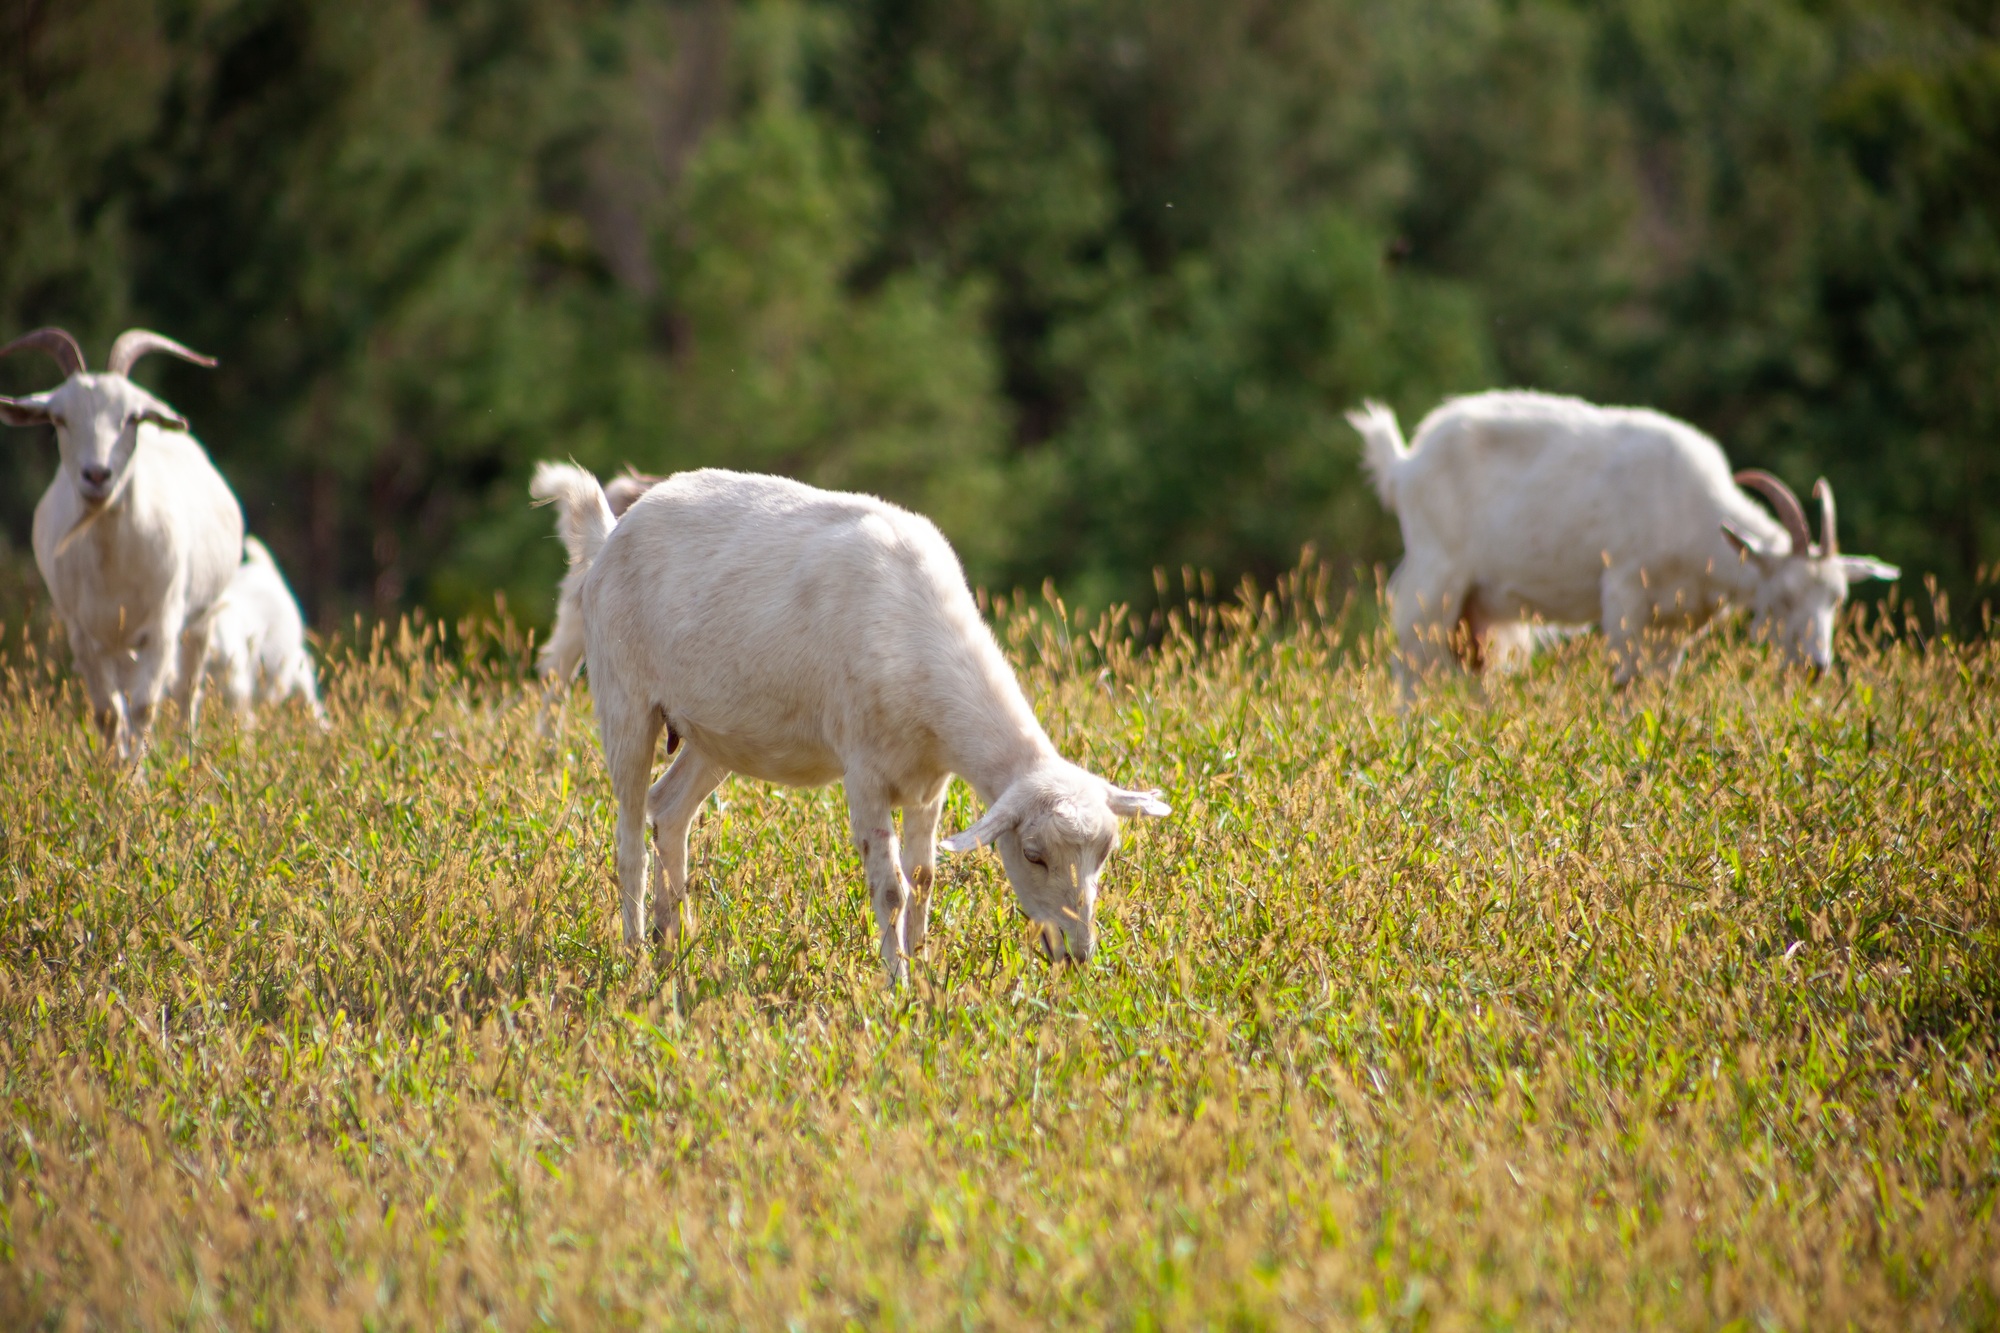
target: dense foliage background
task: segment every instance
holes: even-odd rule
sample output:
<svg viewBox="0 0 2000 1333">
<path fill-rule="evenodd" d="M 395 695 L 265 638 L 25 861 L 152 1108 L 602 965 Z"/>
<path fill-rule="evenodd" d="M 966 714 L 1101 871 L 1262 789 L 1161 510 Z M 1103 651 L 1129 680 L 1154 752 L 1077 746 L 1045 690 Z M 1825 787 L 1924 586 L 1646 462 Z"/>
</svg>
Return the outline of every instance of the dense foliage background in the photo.
<svg viewBox="0 0 2000 1333">
<path fill-rule="evenodd" d="M 1446 393 L 1514 383 L 1662 406 L 1714 431 L 1738 461 L 1836 482 L 1848 540 L 1966 592 L 2000 544 L 2000 7 L 1973 0 L 859 0 L 825 4 L 550 0 L 20 0 L 0 14 L 0 334 L 60 322 L 99 360 L 118 328 L 147 324 L 223 358 L 215 373 L 155 359 L 141 374 L 191 417 L 320 624 L 422 604 L 447 616 L 487 606 L 497 588 L 531 621 L 547 615 L 560 553 L 523 489 L 533 459 L 566 454 L 598 469 L 732 464 L 878 491 L 936 516 L 981 582 L 1003 587 L 1052 577 L 1083 602 L 1150 597 L 1155 565 L 1270 576 L 1310 541 L 1334 561 L 1393 559 L 1399 539 L 1360 479 L 1341 409 L 1373 394 L 1414 419 Z M 53 439 L 11 432 L 0 460 L 7 607 L 39 591 L 25 559 L 29 513 L 54 464 Z M 46 387 L 51 367 L 26 356 L 0 365 L 0 391 Z"/>
</svg>

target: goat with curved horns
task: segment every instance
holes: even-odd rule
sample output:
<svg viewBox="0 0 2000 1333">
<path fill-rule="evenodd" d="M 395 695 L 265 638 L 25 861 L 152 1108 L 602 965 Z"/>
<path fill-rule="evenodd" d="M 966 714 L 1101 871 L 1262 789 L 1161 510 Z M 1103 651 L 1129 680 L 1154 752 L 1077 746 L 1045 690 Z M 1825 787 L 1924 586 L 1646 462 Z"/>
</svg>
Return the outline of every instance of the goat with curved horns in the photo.
<svg viewBox="0 0 2000 1333">
<path fill-rule="evenodd" d="M 116 338 L 104 373 L 90 373 L 75 338 L 59 328 L 43 328 L 0 347 L 0 358 L 30 348 L 51 355 L 67 378 L 54 389 L 20 398 L 0 397 L 0 421 L 13 426 L 52 425 L 60 448 L 60 469 L 34 511 L 33 540 L 36 559 L 70 643 L 108 751 L 123 761 L 137 761 L 147 745 L 154 709 L 170 689 L 190 725 L 196 716 L 212 618 L 243 554 L 244 524 L 238 501 L 178 413 L 128 378 L 132 366 L 144 355 L 160 351 L 206 367 L 215 361 L 157 333 L 133 328 Z"/>
<path fill-rule="evenodd" d="M 1798 498 L 1775 475 L 1751 469 L 1733 474 L 1717 442 L 1686 423 L 1646 409 L 1600 407 L 1575 398 L 1504 390 L 1450 400 L 1427 416 L 1406 448 L 1392 411 L 1373 402 L 1348 417 L 1365 442 L 1364 462 L 1386 507 L 1399 517 L 1407 550 L 1388 586 L 1405 691 L 1423 670 L 1455 664 L 1461 650 L 1477 665 L 1497 647 L 1519 652 L 1533 616 L 1562 624 L 1599 623 L 1621 687 L 1663 657 L 1670 672 L 1684 655 L 1688 632 L 1703 629 L 1726 604 L 1748 607 L 1754 635 L 1772 640 L 1790 660 L 1822 670 L 1831 664 L 1833 619 L 1854 580 L 1898 577 L 1899 570 L 1876 559 L 1839 554 L 1832 489 L 1823 478 L 1813 488 L 1822 512 L 1821 544 L 1813 544 Z M 1772 503 L 1776 523 L 1741 488 L 1752 487 Z"/>
</svg>

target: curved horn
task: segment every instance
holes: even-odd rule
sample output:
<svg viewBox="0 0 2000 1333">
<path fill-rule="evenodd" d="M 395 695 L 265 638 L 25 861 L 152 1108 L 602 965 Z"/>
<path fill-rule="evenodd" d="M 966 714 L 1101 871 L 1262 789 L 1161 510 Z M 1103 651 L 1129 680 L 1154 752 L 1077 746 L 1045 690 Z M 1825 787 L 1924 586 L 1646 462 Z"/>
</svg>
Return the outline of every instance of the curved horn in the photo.
<svg viewBox="0 0 2000 1333">
<path fill-rule="evenodd" d="M 1747 469 L 1734 474 L 1736 484 L 1758 491 L 1769 501 L 1790 537 L 1793 555 L 1805 556 L 1810 553 L 1811 539 L 1802 505 L 1794 493 L 1784 482 L 1769 472 L 1759 469 Z"/>
<path fill-rule="evenodd" d="M 1831 557 L 1838 554 L 1835 502 L 1830 482 L 1822 476 L 1815 482 L 1812 493 L 1820 508 L 1820 525 L 1821 539 L 1819 555 Z"/>
<path fill-rule="evenodd" d="M 36 349 L 46 352 L 57 362 L 66 377 L 85 371 L 86 367 L 80 346 L 70 334 L 61 328 L 51 326 L 37 329 L 17 338 L 0 348 L 0 358 L 21 350 Z"/>
<path fill-rule="evenodd" d="M 157 333 L 141 329 L 130 329 L 119 335 L 112 347 L 107 367 L 110 373 L 128 376 L 132 367 L 141 357 L 154 352 L 164 352 L 201 366 L 212 367 L 217 364 L 215 359 L 196 352 L 175 341 Z"/>
</svg>

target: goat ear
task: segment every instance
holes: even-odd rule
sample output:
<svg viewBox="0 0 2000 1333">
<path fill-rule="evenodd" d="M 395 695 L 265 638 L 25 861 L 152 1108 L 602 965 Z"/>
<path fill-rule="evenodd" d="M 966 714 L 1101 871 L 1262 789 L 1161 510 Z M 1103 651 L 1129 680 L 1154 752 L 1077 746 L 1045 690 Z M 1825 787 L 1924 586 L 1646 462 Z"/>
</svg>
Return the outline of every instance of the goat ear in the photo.
<svg viewBox="0 0 2000 1333">
<path fill-rule="evenodd" d="M 1112 812 L 1120 818 L 1131 818 L 1142 815 L 1154 817 L 1165 817 L 1171 814 L 1171 808 L 1161 799 L 1161 792 L 1157 790 L 1144 791 L 1128 790 L 1110 784 L 1107 794 L 1107 799 Z"/>
<path fill-rule="evenodd" d="M 10 426 L 25 427 L 50 424 L 52 417 L 46 404 L 27 399 L 0 397 L 0 421 Z"/>
<path fill-rule="evenodd" d="M 1865 556 L 1837 556 L 1848 583 L 1870 579 L 1897 580 L 1901 569 L 1873 557 Z"/>
<path fill-rule="evenodd" d="M 1734 550 L 1742 556 L 1761 562 L 1772 559 L 1777 553 L 1763 548 L 1753 539 L 1740 532 L 1730 523 L 1724 522 L 1721 526 L 1722 533 Z"/>
<path fill-rule="evenodd" d="M 188 432 L 190 427 L 186 419 L 176 414 L 155 409 L 149 409 L 139 414 L 138 419 L 162 429 L 181 432 Z"/>
<path fill-rule="evenodd" d="M 628 472 L 602 485 L 606 500 L 615 519 L 621 517 L 659 479 Z"/>
<path fill-rule="evenodd" d="M 950 853 L 967 852 L 991 843 L 1018 823 L 1018 817 L 1013 806 L 1003 796 L 975 823 L 957 834 L 940 841 L 939 846 Z"/>
</svg>

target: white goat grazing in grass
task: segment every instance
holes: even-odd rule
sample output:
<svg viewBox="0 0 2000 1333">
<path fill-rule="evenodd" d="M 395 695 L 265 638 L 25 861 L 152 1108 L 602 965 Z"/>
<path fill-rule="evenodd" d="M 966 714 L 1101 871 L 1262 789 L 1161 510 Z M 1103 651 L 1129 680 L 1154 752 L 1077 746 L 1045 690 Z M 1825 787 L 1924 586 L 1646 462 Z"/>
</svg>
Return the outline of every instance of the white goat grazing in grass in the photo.
<svg viewBox="0 0 2000 1333">
<path fill-rule="evenodd" d="M 207 671 L 224 685 L 240 718 L 252 719 L 257 703 L 277 704 L 295 694 L 301 697 L 323 729 L 328 725 L 317 691 L 313 662 L 305 641 L 303 618 L 270 553 L 258 539 L 249 536 L 244 543 L 244 560 L 236 571 L 214 617 Z"/>
<path fill-rule="evenodd" d="M 1790 660 L 1823 669 L 1831 663 L 1834 616 L 1854 580 L 1898 577 L 1899 570 L 1876 559 L 1838 554 L 1832 487 L 1822 478 L 1813 489 L 1821 509 L 1821 545 L 1812 544 L 1803 508 L 1788 487 L 1766 471 L 1731 472 L 1720 446 L 1693 426 L 1650 410 L 1599 407 L 1574 398 L 1508 390 L 1452 399 L 1427 416 L 1406 448 L 1392 411 L 1374 402 L 1348 416 L 1365 441 L 1364 460 L 1385 506 L 1400 517 L 1406 552 L 1388 587 L 1405 689 L 1426 669 L 1457 664 L 1462 651 L 1474 665 L 1526 645 L 1529 618 L 1601 625 L 1620 687 L 1664 657 L 1669 672 L 1680 663 L 1688 639 L 1727 604 L 1749 608 L 1755 635 L 1773 640 Z M 1759 490 L 1774 506 L 1775 522 L 1737 484 Z"/>
<path fill-rule="evenodd" d="M 619 805 L 617 859 L 625 940 L 640 938 L 648 816 L 654 828 L 653 924 L 670 941 L 680 934 L 688 827 L 703 800 L 729 772 L 800 787 L 842 780 L 890 980 L 899 984 L 926 933 L 939 818 L 950 776 L 964 776 L 988 808 L 981 820 L 941 845 L 954 852 L 995 844 L 1023 911 L 1040 925 L 1049 957 L 1088 960 L 1095 948 L 1094 912 L 1099 874 L 1119 840 L 1119 818 L 1170 813 L 1155 793 L 1122 789 L 1063 760 L 1041 727 L 975 605 L 954 552 L 931 522 L 870 496 L 828 492 L 780 478 L 707 470 L 680 474 L 651 488 L 616 522 L 591 475 L 571 465 L 542 464 L 530 488 L 538 499 L 560 503 L 607 766 Z M 678 755 L 659 781 L 647 787 L 661 729 Z M 900 842 L 891 811 L 905 811 Z"/>
<path fill-rule="evenodd" d="M 0 357 L 31 347 L 50 353 L 68 378 L 52 390 L 18 399 L 0 398 L 0 420 L 15 426 L 54 425 L 61 454 L 60 469 L 36 508 L 32 536 L 36 559 L 68 637 L 109 753 L 135 762 L 147 746 L 152 718 L 161 697 L 171 690 L 188 725 L 195 720 L 212 618 L 242 555 L 244 528 L 238 501 L 176 411 L 127 378 L 134 363 L 149 352 L 165 352 L 205 366 L 214 362 L 156 333 L 131 329 L 115 340 L 105 373 L 88 373 L 76 340 L 60 329 L 44 328 L 0 347 Z"/>
</svg>

